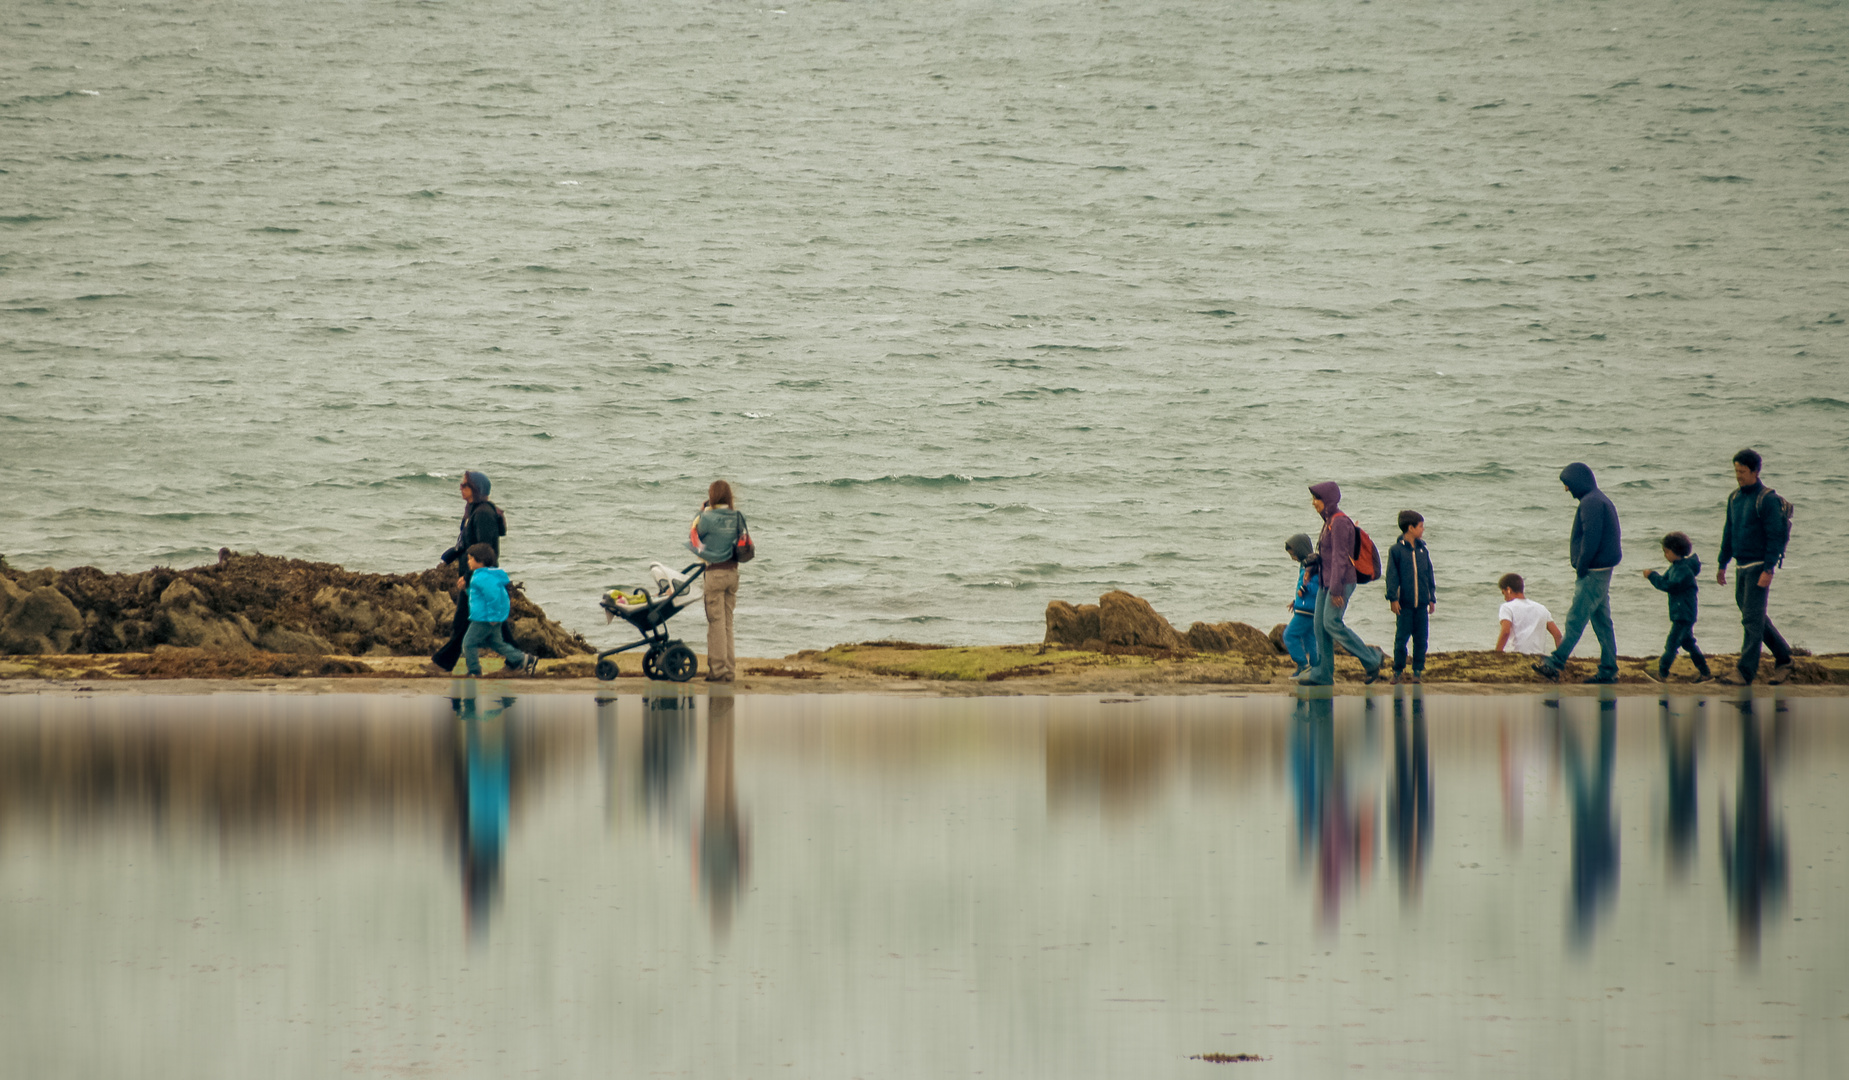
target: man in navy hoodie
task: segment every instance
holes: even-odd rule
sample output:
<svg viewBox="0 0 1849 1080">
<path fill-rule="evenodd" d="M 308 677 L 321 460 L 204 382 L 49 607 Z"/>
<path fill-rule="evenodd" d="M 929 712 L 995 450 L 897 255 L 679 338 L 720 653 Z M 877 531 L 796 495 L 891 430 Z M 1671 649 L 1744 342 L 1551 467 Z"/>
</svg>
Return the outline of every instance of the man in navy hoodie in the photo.
<svg viewBox="0 0 1849 1080">
<path fill-rule="evenodd" d="M 1580 503 L 1571 529 L 1570 558 L 1577 576 L 1562 640 L 1553 654 L 1532 667 L 1546 679 L 1560 680 L 1570 657 L 1589 622 L 1600 646 L 1600 659 L 1596 674 L 1584 681 L 1590 684 L 1616 683 L 1617 653 L 1609 596 L 1612 571 L 1622 559 L 1618 513 L 1609 498 L 1597 487 L 1593 471 L 1585 464 L 1576 462 L 1565 467 L 1559 477 L 1566 489 Z"/>
</svg>

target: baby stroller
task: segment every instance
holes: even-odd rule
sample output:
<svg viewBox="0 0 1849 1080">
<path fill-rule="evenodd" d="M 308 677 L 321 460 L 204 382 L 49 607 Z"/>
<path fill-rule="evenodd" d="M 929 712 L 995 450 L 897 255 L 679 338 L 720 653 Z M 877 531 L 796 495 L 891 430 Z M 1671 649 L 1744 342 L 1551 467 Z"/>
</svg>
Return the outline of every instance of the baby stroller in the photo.
<svg viewBox="0 0 1849 1080">
<path fill-rule="evenodd" d="M 619 674 L 614 654 L 646 646 L 642 670 L 649 679 L 686 682 L 698 671 L 696 654 L 683 643 L 668 636 L 664 623 L 698 597 L 692 590 L 706 568 L 704 563 L 691 564 L 678 573 L 658 562 L 650 567 L 654 588 L 629 591 L 614 588 L 599 599 L 608 620 L 620 618 L 632 625 L 642 636 L 640 641 L 598 652 L 595 673 L 598 680 L 614 680 Z"/>
</svg>

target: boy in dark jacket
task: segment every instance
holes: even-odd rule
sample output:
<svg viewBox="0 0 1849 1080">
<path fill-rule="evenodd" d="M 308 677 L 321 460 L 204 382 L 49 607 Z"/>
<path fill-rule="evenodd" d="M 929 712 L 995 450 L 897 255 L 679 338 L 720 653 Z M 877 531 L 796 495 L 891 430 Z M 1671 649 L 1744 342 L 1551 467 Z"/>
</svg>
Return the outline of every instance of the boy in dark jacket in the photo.
<svg viewBox="0 0 1849 1080">
<path fill-rule="evenodd" d="M 1693 626 L 1698 616 L 1698 576 L 1702 565 L 1693 551 L 1691 539 L 1682 532 L 1673 532 L 1663 537 L 1662 546 L 1665 559 L 1672 565 L 1666 574 L 1653 570 L 1645 571 L 1644 576 L 1655 588 L 1668 594 L 1668 603 L 1671 628 L 1658 668 L 1657 681 L 1665 681 L 1678 652 L 1685 647 L 1698 672 L 1694 682 L 1705 682 L 1713 676 L 1693 634 Z"/>
<path fill-rule="evenodd" d="M 1423 539 L 1424 521 L 1419 512 L 1409 510 L 1400 512 L 1397 520 L 1402 534 L 1388 550 L 1385 570 L 1386 596 L 1396 617 L 1396 627 L 1393 665 L 1395 685 L 1405 681 L 1420 684 L 1427 651 L 1430 616 L 1435 607 L 1435 577 L 1428 548 Z M 1407 661 L 1407 642 L 1412 642 L 1412 674 L 1409 681 L 1404 676 Z"/>
</svg>

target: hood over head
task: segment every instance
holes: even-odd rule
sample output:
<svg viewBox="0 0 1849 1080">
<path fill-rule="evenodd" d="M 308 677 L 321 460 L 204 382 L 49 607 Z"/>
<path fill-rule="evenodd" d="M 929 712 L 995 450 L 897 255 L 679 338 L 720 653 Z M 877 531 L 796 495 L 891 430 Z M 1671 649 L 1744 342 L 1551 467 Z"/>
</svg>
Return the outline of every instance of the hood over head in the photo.
<svg viewBox="0 0 1849 1080">
<path fill-rule="evenodd" d="M 1314 548 L 1312 539 L 1306 533 L 1299 533 L 1290 537 L 1285 544 L 1285 548 L 1295 561 L 1301 563 L 1307 560 L 1312 555 Z"/>
<path fill-rule="evenodd" d="M 1593 471 L 1583 463 L 1575 462 L 1565 467 L 1560 474 L 1559 478 L 1575 499 L 1582 499 L 1597 488 Z"/>
<path fill-rule="evenodd" d="M 475 470 L 466 470 L 463 475 L 470 485 L 478 500 L 487 500 L 491 487 L 491 481 L 485 473 Z"/>
<path fill-rule="evenodd" d="M 1309 491 L 1314 497 L 1323 501 L 1324 505 L 1323 515 L 1326 519 L 1333 516 L 1337 511 L 1341 497 L 1341 490 L 1338 484 L 1332 481 L 1326 481 L 1310 486 Z"/>
</svg>

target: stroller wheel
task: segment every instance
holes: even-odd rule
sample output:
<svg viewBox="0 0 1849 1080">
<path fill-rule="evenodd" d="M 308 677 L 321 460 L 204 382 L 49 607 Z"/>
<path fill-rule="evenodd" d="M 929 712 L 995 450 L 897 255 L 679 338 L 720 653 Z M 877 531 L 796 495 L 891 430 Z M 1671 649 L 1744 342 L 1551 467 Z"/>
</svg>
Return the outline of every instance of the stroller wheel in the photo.
<svg viewBox="0 0 1849 1080">
<path fill-rule="evenodd" d="M 692 650 L 682 644 L 677 643 L 666 650 L 657 665 L 664 677 L 675 682 L 686 682 L 697 672 L 697 659 Z"/>
<path fill-rule="evenodd" d="M 645 676 L 652 680 L 659 680 L 665 678 L 660 668 L 660 662 L 664 649 L 658 645 L 650 648 L 645 654 L 642 661 L 642 669 Z"/>
<path fill-rule="evenodd" d="M 607 657 L 597 662 L 595 670 L 596 678 L 603 681 L 611 681 L 616 679 L 620 673 L 616 659 Z"/>
</svg>

